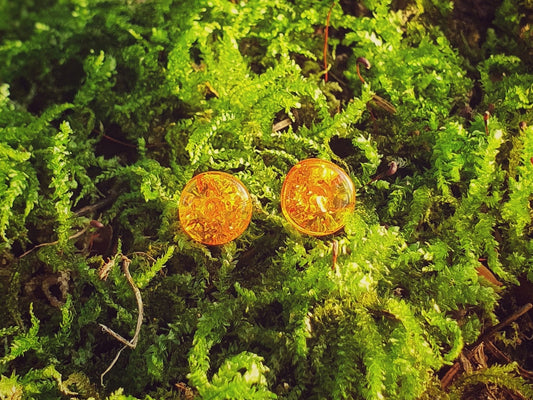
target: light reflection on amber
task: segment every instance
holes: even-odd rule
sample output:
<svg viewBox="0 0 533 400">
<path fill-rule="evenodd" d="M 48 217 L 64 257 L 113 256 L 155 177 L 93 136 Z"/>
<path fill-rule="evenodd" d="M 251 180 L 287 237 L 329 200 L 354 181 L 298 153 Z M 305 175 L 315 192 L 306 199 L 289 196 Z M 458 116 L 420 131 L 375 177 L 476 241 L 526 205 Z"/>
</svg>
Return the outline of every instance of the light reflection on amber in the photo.
<svg viewBox="0 0 533 400">
<path fill-rule="evenodd" d="M 244 232 L 248 226 L 252 215 L 252 204 L 250 196 L 247 190 L 240 180 L 226 173 L 216 171 L 212 171 L 197 175 L 189 181 L 182 191 L 179 203 L 179 217 L 182 228 L 191 238 L 199 242 L 210 245 L 217 245 L 226 243 L 236 238 Z"/>
<path fill-rule="evenodd" d="M 281 195 L 281 205 L 283 214 L 291 224 L 304 233 L 315 236 L 321 236 L 331 234 L 343 228 L 346 215 L 354 211 L 355 203 L 355 191 L 353 183 L 344 170 L 335 164 L 325 160 L 315 159 L 307 159 L 296 164 L 288 173 L 283 184 Z"/>
</svg>

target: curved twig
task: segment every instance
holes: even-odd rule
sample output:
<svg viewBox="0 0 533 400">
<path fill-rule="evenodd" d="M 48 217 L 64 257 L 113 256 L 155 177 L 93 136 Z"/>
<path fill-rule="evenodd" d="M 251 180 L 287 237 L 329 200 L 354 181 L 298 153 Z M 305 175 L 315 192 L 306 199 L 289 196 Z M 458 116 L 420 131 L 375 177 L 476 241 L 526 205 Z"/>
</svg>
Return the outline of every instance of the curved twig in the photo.
<svg viewBox="0 0 533 400">
<path fill-rule="evenodd" d="M 484 343 L 488 345 L 490 350 L 494 350 L 495 346 L 490 342 L 493 335 L 522 316 L 533 308 L 533 304 L 527 303 L 516 312 L 505 319 L 500 323 L 489 328 L 482 334 L 474 344 L 464 349 L 461 355 L 464 356 L 468 359 L 472 353 L 477 348 Z M 455 376 L 461 370 L 461 362 L 457 360 L 441 379 L 441 386 L 445 391 L 451 383 Z"/>
<path fill-rule="evenodd" d="M 324 81 L 328 83 L 328 66 L 327 59 L 328 41 L 329 31 L 330 19 L 332 10 L 335 5 L 336 1 L 333 1 L 329 9 L 327 16 L 325 28 L 324 41 L 323 55 L 324 69 L 325 72 L 324 77 Z"/>
<path fill-rule="evenodd" d="M 57 239 L 56 241 L 38 244 L 25 252 L 18 257 L 19 259 L 24 257 L 35 250 L 41 247 L 50 246 L 58 244 L 59 242 Z M 88 228 L 87 227 L 72 235 L 67 239 L 71 240 L 77 238 L 81 236 L 86 232 Z"/>
<path fill-rule="evenodd" d="M 110 371 L 118 360 L 123 350 L 127 348 L 135 348 L 138 342 L 143 319 L 143 305 L 140 291 L 133 280 L 129 271 L 129 265 L 131 264 L 131 260 L 127 256 L 121 255 L 123 272 L 135 295 L 138 311 L 138 317 L 135 332 L 133 338 L 129 341 L 103 324 L 99 324 L 102 329 L 124 345 L 117 353 L 114 359 L 105 371 L 101 375 L 101 385 L 104 386 L 103 381 L 104 376 Z"/>
</svg>

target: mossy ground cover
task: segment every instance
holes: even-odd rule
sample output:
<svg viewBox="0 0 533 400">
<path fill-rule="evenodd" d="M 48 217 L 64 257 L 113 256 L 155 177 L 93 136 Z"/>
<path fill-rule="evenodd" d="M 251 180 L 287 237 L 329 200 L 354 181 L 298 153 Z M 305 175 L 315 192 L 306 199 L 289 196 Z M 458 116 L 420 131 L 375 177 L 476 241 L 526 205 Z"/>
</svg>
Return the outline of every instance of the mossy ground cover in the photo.
<svg viewBox="0 0 533 400">
<path fill-rule="evenodd" d="M 361 1 L 261 0 L 237 1 L 0 0 L 0 305 L 0 399 L 384 399 L 533 398 L 532 321 L 528 313 L 533 279 L 533 86 L 532 5 L 530 1 L 365 0 Z M 300 234 L 284 219 L 279 205 L 282 179 L 296 162 L 313 157 L 334 161 L 349 173 L 357 188 L 357 205 L 342 231 L 322 238 Z M 223 246 L 205 246 L 191 240 L 180 228 L 177 205 L 182 188 L 192 176 L 213 169 L 238 176 L 252 194 L 254 209 L 251 224 L 241 237 Z M 393 175 L 385 173 L 393 161 L 399 167 Z"/>
</svg>

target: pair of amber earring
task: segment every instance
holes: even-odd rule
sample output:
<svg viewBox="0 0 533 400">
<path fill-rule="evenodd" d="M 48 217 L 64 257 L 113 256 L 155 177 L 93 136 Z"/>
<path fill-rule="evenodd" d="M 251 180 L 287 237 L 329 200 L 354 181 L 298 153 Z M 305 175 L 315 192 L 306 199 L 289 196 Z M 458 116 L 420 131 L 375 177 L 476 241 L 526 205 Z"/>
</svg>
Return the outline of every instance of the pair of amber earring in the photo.
<svg viewBox="0 0 533 400">
<path fill-rule="evenodd" d="M 301 161 L 291 168 L 284 181 L 281 192 L 281 209 L 288 222 L 301 232 L 315 236 L 322 236 L 334 233 L 343 228 L 346 215 L 354 211 L 355 205 L 355 190 L 354 185 L 348 174 L 340 167 L 329 161 L 314 158 Z M 179 217 L 182 228 L 193 240 L 209 245 L 219 245 L 229 242 L 242 234 L 247 228 L 251 220 L 253 207 L 249 192 L 240 180 L 229 174 L 217 171 L 212 171 L 199 174 L 191 179 L 183 189 L 179 202 Z"/>
</svg>

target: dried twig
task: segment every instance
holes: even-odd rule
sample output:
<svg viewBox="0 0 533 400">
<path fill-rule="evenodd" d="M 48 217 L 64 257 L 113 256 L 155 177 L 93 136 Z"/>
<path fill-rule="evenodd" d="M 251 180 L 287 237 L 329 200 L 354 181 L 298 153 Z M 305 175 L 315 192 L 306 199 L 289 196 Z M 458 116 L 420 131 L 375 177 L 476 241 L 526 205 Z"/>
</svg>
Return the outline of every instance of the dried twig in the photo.
<svg viewBox="0 0 533 400">
<path fill-rule="evenodd" d="M 103 381 L 104 376 L 110 371 L 118 360 L 122 351 L 127 348 L 135 348 L 138 342 L 143 319 L 143 305 L 140 291 L 133 281 L 129 271 L 129 265 L 131 264 L 131 260 L 127 256 L 121 255 L 123 272 L 134 293 L 137 302 L 138 312 L 137 324 L 133 338 L 129 341 L 103 324 L 99 324 L 102 329 L 124 345 L 117 353 L 114 359 L 105 371 L 101 375 L 101 385 L 104 386 Z"/>
<path fill-rule="evenodd" d="M 487 350 L 488 350 L 496 357 L 503 362 L 509 363 L 513 362 L 510 357 L 498 348 L 492 341 L 489 340 L 485 342 Z M 526 379 L 533 380 L 533 372 L 530 371 L 523 368 L 519 365 L 517 365 L 517 369 L 519 373 L 522 377 Z"/>
<path fill-rule="evenodd" d="M 91 213 L 98 209 L 103 207 L 114 201 L 117 195 L 113 194 L 112 195 L 92 205 L 85 206 L 78 210 L 74 211 L 75 216 L 83 216 Z M 60 242 L 56 240 L 51 242 L 43 243 L 39 244 L 28 250 L 18 257 L 19 259 L 24 257 L 35 250 L 41 247 L 56 245 Z M 68 239 L 70 240 L 75 239 L 83 235 L 87 231 L 88 227 L 86 227 L 78 232 L 72 235 Z"/>
<path fill-rule="evenodd" d="M 328 45 L 329 27 L 331 14 L 332 10 L 335 5 L 335 0 L 331 5 L 328 12 L 327 17 L 325 29 L 324 40 L 323 56 L 324 68 L 325 73 L 324 74 L 324 81 L 328 83 L 328 70 L 327 55 Z"/>
<path fill-rule="evenodd" d="M 135 149 L 138 147 L 136 145 L 119 140 L 112 137 L 106 134 L 102 134 L 102 137 L 108 140 L 121 145 L 127 147 Z"/>
<path fill-rule="evenodd" d="M 178 382 L 180 383 L 176 383 L 175 386 L 183 395 L 186 400 L 193 400 L 195 397 L 193 389 L 188 386 L 184 383 L 182 382 Z"/>
<path fill-rule="evenodd" d="M 98 270 L 98 275 L 101 280 L 107 280 L 107 278 L 112 268 L 114 267 L 115 263 L 116 257 L 112 257 L 114 258 L 108 258 L 107 262 L 104 263 Z"/>
<path fill-rule="evenodd" d="M 371 65 L 369 61 L 364 57 L 358 57 L 356 61 L 356 70 L 359 80 L 364 84 L 366 83 L 360 72 L 360 68 L 359 65 L 362 64 L 364 65 L 367 70 L 371 68 Z"/>
<path fill-rule="evenodd" d="M 333 240 L 332 243 L 332 270 L 336 270 L 335 269 L 337 265 L 337 260 L 339 252 L 339 244 L 338 240 Z"/>
<path fill-rule="evenodd" d="M 291 120 L 288 118 L 286 118 L 272 125 L 272 132 L 274 133 L 279 131 L 290 126 L 291 124 Z"/>
<path fill-rule="evenodd" d="M 154 263 L 158 261 L 153 257 L 147 253 L 146 252 L 136 251 L 128 254 L 143 256 L 147 258 Z"/>
<path fill-rule="evenodd" d="M 24 257 L 33 251 L 41 247 L 49 246 L 58 244 L 60 242 L 56 240 L 56 241 L 44 243 L 39 244 L 28 250 L 18 257 L 19 259 Z M 72 235 L 67 239 L 71 240 L 77 238 L 81 236 L 87 231 L 87 227 Z"/>
<path fill-rule="evenodd" d="M 508 317 L 500 323 L 486 330 L 470 348 L 471 349 L 464 349 L 461 355 L 469 359 L 479 346 L 484 344 L 494 353 L 497 349 L 490 341 L 493 335 L 519 318 L 533 308 L 533 304 L 528 303 L 519 310 Z M 441 386 L 444 390 L 449 386 L 456 374 L 460 371 L 462 363 L 461 361 L 456 361 L 443 377 L 441 380 Z M 528 373 L 530 371 L 522 370 Z"/>
<path fill-rule="evenodd" d="M 118 195 L 114 192 L 112 192 L 109 196 L 93 204 L 85 206 L 81 208 L 74 211 L 75 216 L 83 216 L 91 214 L 101 208 L 106 207 L 106 206 L 114 201 Z"/>
<path fill-rule="evenodd" d="M 533 308 L 533 304 L 527 303 L 516 312 L 511 315 L 504 320 L 500 323 L 486 330 L 478 339 L 473 345 L 473 348 L 479 345 L 481 342 L 486 341 L 491 339 L 493 335 L 519 318 Z"/>
<path fill-rule="evenodd" d="M 397 110 L 396 109 L 393 104 L 381 97 L 375 94 L 373 94 L 371 103 L 378 107 L 383 109 L 391 114 L 395 114 Z M 362 76 L 360 72 L 360 64 L 364 66 L 367 70 L 371 68 L 371 64 L 367 58 L 363 57 L 358 57 L 356 61 L 356 71 L 359 79 L 364 85 L 366 82 Z"/>
<path fill-rule="evenodd" d="M 459 362 L 455 362 L 446 373 L 441 380 L 441 388 L 445 390 L 451 383 L 456 374 L 460 371 L 461 367 L 461 363 Z"/>
<path fill-rule="evenodd" d="M 485 132 L 488 137 L 489 134 L 489 130 L 488 126 L 490 117 L 490 113 L 489 111 L 485 111 L 483 118 L 484 122 Z"/>
<path fill-rule="evenodd" d="M 375 94 L 373 94 L 371 103 L 383 109 L 389 113 L 394 115 L 397 111 L 393 104 L 381 97 Z"/>
<path fill-rule="evenodd" d="M 99 325 L 102 329 L 103 331 L 107 333 L 118 341 L 122 343 L 125 347 L 134 348 L 135 348 L 135 344 L 134 346 L 130 341 L 114 331 L 105 325 L 100 323 Z"/>
<path fill-rule="evenodd" d="M 105 386 L 104 385 L 103 379 L 106 374 L 113 368 L 115 364 L 118 360 L 122 351 L 126 349 L 127 347 L 128 346 L 123 346 L 117 353 L 115 357 L 108 367 L 101 375 L 101 386 Z"/>
</svg>

